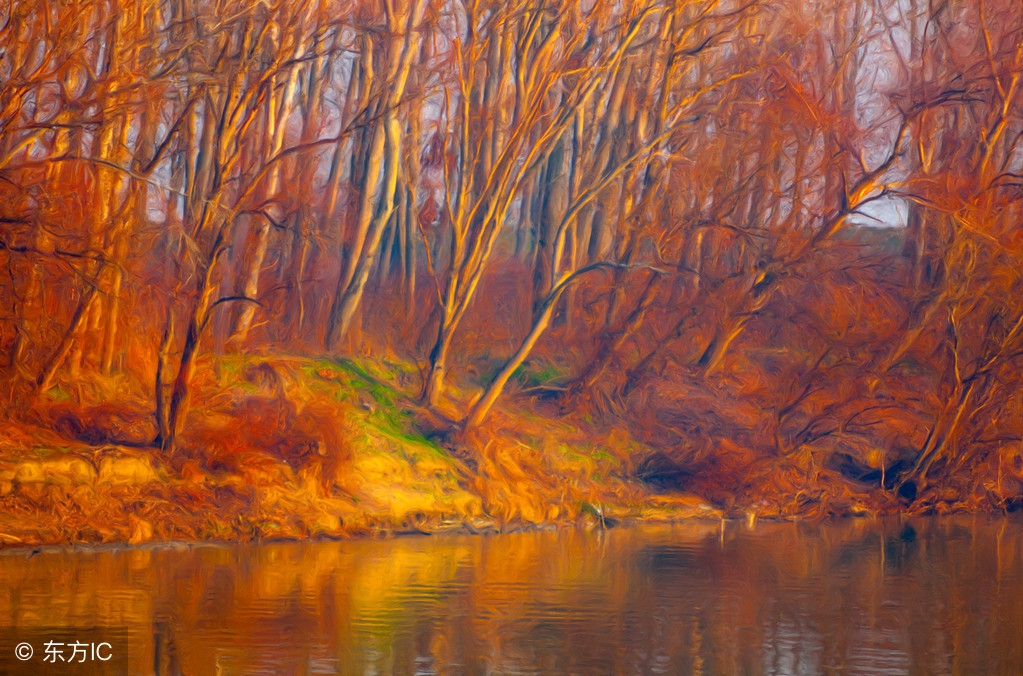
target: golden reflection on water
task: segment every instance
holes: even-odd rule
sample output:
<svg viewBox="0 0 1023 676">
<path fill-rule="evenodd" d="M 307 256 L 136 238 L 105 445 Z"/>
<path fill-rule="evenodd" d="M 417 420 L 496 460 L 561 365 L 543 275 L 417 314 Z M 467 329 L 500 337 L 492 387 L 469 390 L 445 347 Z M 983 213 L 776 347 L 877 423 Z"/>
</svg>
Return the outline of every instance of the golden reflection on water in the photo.
<svg viewBox="0 0 1023 676">
<path fill-rule="evenodd" d="M 626 527 L 607 531 L 557 530 L 494 536 L 439 536 L 365 541 L 28 552 L 0 554 L 0 626 L 120 626 L 129 629 L 131 673 L 556 674 L 750 674 L 887 673 L 966 674 L 1021 673 L 1023 660 L 1023 521 L 976 517 L 902 520 L 849 520 L 824 525 L 711 523 Z M 0 673 L 13 658 L 0 654 Z"/>
</svg>

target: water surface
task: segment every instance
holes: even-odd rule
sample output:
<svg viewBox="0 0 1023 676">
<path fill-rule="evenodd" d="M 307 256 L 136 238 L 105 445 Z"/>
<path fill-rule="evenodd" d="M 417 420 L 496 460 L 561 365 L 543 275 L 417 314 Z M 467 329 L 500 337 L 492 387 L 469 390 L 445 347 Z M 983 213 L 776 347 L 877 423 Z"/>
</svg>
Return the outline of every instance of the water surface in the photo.
<svg viewBox="0 0 1023 676">
<path fill-rule="evenodd" d="M 0 627 L 116 626 L 127 630 L 131 673 L 554 674 L 1019 674 L 1023 666 L 1023 520 L 978 517 L 903 520 L 848 520 L 820 525 L 711 523 L 623 527 L 607 531 L 559 530 L 488 536 L 431 536 L 361 541 L 0 553 Z M 0 673 L 15 663 L 12 655 L 2 654 Z"/>
</svg>

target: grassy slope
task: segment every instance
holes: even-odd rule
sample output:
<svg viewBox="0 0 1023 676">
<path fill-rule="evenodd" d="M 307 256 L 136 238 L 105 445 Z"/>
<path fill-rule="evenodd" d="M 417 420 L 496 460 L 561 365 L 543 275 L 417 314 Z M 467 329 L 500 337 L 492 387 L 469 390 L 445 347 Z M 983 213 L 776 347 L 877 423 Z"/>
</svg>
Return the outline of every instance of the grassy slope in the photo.
<svg viewBox="0 0 1023 676">
<path fill-rule="evenodd" d="M 413 400 L 416 379 L 406 365 L 376 361 L 342 361 L 234 355 L 223 358 L 202 382 L 180 453 L 169 459 L 154 450 L 113 443 L 71 441 L 51 429 L 87 429 L 97 410 L 106 411 L 107 439 L 131 427 L 129 414 L 113 415 L 108 408 L 77 408 L 79 421 L 69 426 L 65 392 L 53 389 L 36 426 L 10 425 L 0 431 L 0 543 L 9 547 L 39 544 L 341 537 L 383 533 L 508 530 L 537 524 L 584 523 L 595 525 L 629 518 L 660 519 L 720 516 L 695 496 L 658 494 L 630 477 L 643 447 L 620 431 L 595 431 L 578 422 L 545 419 L 520 408 L 499 408 L 485 429 L 441 444 L 425 436 Z"/>
</svg>

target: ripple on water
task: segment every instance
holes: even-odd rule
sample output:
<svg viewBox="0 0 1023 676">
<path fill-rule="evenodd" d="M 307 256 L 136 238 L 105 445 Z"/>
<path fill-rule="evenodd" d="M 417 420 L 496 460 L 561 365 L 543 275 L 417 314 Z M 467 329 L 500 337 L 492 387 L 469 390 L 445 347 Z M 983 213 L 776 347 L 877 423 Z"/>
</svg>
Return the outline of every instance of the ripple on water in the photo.
<svg viewBox="0 0 1023 676">
<path fill-rule="evenodd" d="M 626 527 L 603 532 L 565 530 L 483 537 L 444 536 L 377 541 L 186 547 L 0 555 L 0 625 L 36 626 L 109 624 L 127 627 L 134 673 L 307 673 L 378 674 L 735 673 L 768 674 L 867 673 L 1019 673 L 1023 662 L 1023 544 L 1023 520 L 948 518 L 883 521 L 851 520 L 818 526 L 760 523 L 752 530 L 739 523 Z M 6 670 L 10 656 L 0 654 L 0 671 Z"/>
</svg>

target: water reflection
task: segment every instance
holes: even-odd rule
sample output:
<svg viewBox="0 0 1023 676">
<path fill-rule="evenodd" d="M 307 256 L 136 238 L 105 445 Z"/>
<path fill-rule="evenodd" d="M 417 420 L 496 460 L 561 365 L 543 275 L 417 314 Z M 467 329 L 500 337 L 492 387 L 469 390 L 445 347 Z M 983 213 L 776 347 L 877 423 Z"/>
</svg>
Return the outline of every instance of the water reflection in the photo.
<svg viewBox="0 0 1023 676">
<path fill-rule="evenodd" d="M 180 547 L 131 550 L 26 552 L 0 555 L 0 626 L 118 625 L 129 629 L 132 673 L 554 674 L 659 673 L 725 674 L 914 673 L 1019 673 L 1023 663 L 1023 524 L 1017 519 L 952 518 L 908 521 L 848 521 L 820 526 L 760 523 L 753 531 L 737 523 L 618 528 L 604 533 L 567 530 L 481 537 L 445 536 L 376 541 Z M 0 672 L 13 659 L 0 654 Z"/>
</svg>

